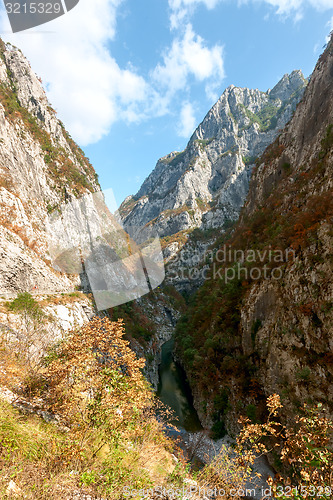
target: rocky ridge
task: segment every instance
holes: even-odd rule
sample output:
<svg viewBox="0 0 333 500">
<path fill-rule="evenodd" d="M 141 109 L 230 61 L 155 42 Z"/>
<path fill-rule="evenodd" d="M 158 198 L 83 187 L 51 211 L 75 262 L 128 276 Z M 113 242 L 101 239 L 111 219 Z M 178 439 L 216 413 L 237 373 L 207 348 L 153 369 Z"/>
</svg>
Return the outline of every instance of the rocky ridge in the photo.
<svg viewBox="0 0 333 500">
<path fill-rule="evenodd" d="M 203 421 L 209 426 L 214 425 L 223 430 L 224 424 L 231 433 L 237 431 L 237 417 L 241 411 L 254 419 L 259 418 L 265 396 L 275 393 L 280 394 L 290 420 L 304 402 L 319 402 L 333 414 L 333 354 L 333 301 L 332 230 L 333 220 L 332 191 L 333 119 L 332 94 L 333 41 L 331 41 L 317 64 L 303 98 L 290 122 L 258 161 L 253 173 L 249 193 L 240 219 L 223 243 L 229 248 L 242 251 L 245 259 L 235 258 L 222 263 L 215 262 L 205 284 L 199 291 L 189 310 L 179 323 L 177 333 L 179 354 L 190 378 L 197 408 Z M 281 251 L 285 256 L 278 262 L 271 259 L 273 254 Z M 211 367 L 208 374 L 202 372 L 202 365 Z M 232 272 L 241 268 L 239 274 Z"/>
<path fill-rule="evenodd" d="M 187 233 L 196 228 L 206 230 L 212 228 L 222 228 L 226 221 L 236 219 L 247 195 L 250 176 L 255 160 L 276 137 L 279 132 L 290 119 L 302 95 L 307 83 L 300 71 L 294 71 L 289 75 L 285 75 L 273 89 L 265 92 L 232 86 L 228 87 L 195 131 L 184 151 L 180 153 L 174 152 L 160 159 L 153 171 L 144 182 L 137 194 L 126 199 L 120 208 L 125 227 L 141 233 L 142 237 L 148 238 L 157 232 L 164 243 L 167 258 L 175 254 L 187 239 Z M 182 242 L 181 234 L 186 235 Z"/>
<path fill-rule="evenodd" d="M 1 138 L 0 159 L 0 292 L 14 294 L 20 291 L 38 290 L 42 293 L 50 293 L 71 291 L 79 282 L 78 276 L 69 276 L 56 271 L 51 265 L 51 257 L 48 251 L 48 233 L 47 229 L 48 217 L 58 211 L 62 204 L 78 196 L 98 190 L 99 186 L 95 172 L 87 159 L 65 130 L 48 101 L 40 81 L 19 49 L 1 41 L 0 52 L 0 134 Z"/>
<path fill-rule="evenodd" d="M 289 237 L 290 248 L 295 251 L 295 256 L 285 270 L 281 280 L 268 280 L 252 285 L 244 301 L 241 312 L 242 347 L 247 356 L 255 351 L 259 354 L 258 378 L 266 394 L 277 392 L 283 394 L 293 410 L 302 401 L 312 401 L 321 402 L 333 412 L 333 367 L 332 363 L 333 343 L 333 268 L 332 264 L 333 246 L 332 230 L 333 226 L 333 162 L 333 107 L 332 103 L 333 91 L 332 69 L 333 65 L 333 43 L 332 40 L 318 62 L 306 92 L 291 121 L 276 142 L 265 154 L 253 177 L 252 183 L 241 224 L 250 218 L 268 203 L 268 211 L 276 198 L 280 198 L 277 211 L 284 224 L 291 224 L 292 233 Z M 254 342 L 250 342 L 251 330 L 256 322 L 258 326 Z"/>
<path fill-rule="evenodd" d="M 48 101 L 40 80 L 31 69 L 30 65 L 19 49 L 0 41 L 0 266 L 0 324 L 2 333 L 11 332 L 14 340 L 22 335 L 23 326 L 21 315 L 9 311 L 6 302 L 21 292 L 29 292 L 41 305 L 46 319 L 42 334 L 44 347 L 48 342 L 60 339 L 65 333 L 88 322 L 97 309 L 89 297 L 76 298 L 75 287 L 90 293 L 93 280 L 96 285 L 107 283 L 112 291 L 117 287 L 124 291 L 124 283 L 137 285 L 132 274 L 136 262 L 125 259 L 134 252 L 135 243 L 131 242 L 131 248 L 124 232 L 112 217 L 105 206 L 95 171 L 84 154 L 67 133 Z M 161 297 L 161 301 L 148 309 L 148 316 L 154 317 L 159 328 L 159 336 L 151 340 L 145 351 L 140 343 L 131 338 L 133 346 L 140 356 L 149 355 L 150 361 L 147 367 L 147 378 L 157 387 L 160 344 L 169 339 L 173 332 L 171 306 Z M 120 259 L 121 263 L 113 264 Z"/>
</svg>

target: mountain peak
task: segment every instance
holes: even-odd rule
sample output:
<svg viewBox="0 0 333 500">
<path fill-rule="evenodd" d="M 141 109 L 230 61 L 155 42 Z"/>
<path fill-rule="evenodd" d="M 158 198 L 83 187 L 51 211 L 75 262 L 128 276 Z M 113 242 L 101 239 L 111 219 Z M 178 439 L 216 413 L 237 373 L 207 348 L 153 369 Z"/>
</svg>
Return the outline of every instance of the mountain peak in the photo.
<svg viewBox="0 0 333 500">
<path fill-rule="evenodd" d="M 295 70 L 289 74 L 285 74 L 281 79 L 275 86 L 273 89 L 268 92 L 269 96 L 274 99 L 280 99 L 283 101 L 287 100 L 290 96 L 300 88 L 304 87 L 304 85 L 307 81 L 304 76 L 301 70 Z"/>
<path fill-rule="evenodd" d="M 183 152 L 168 155 L 158 161 L 154 170 L 144 182 L 131 204 L 127 201 L 121 208 L 127 226 L 142 228 L 142 237 L 149 237 L 150 231 L 159 233 L 160 237 L 169 237 L 185 231 L 188 233 L 195 228 L 208 229 L 212 227 L 223 227 L 226 220 L 236 218 L 247 194 L 251 170 L 256 157 L 260 156 L 268 145 L 272 143 L 280 131 L 290 119 L 302 95 L 306 82 L 301 72 L 295 71 L 289 75 L 285 75 L 269 94 L 255 89 L 242 88 L 230 85 L 211 109 L 194 132 Z"/>
</svg>

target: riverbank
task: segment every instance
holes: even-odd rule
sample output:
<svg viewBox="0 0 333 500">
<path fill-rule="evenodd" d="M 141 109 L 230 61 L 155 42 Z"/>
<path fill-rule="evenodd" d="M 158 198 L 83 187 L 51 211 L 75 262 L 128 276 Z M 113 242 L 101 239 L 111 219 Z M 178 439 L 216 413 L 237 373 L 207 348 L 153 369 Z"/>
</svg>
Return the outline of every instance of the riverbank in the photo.
<svg viewBox="0 0 333 500">
<path fill-rule="evenodd" d="M 166 428 L 167 435 L 178 441 L 181 448 L 194 469 L 201 468 L 206 464 L 211 463 L 219 454 L 233 455 L 232 449 L 235 443 L 234 439 L 227 435 L 221 439 L 214 441 L 209 435 L 209 431 L 203 428 L 196 410 L 193 404 L 193 398 L 190 387 L 187 381 L 186 374 L 182 367 L 173 357 L 174 339 L 170 339 L 161 347 L 161 363 L 159 367 L 159 381 L 157 395 L 163 403 L 172 409 L 175 417 L 171 422 L 177 429 L 170 427 Z M 255 491 L 254 499 L 262 498 L 261 491 L 268 486 L 267 481 L 268 477 L 274 476 L 274 471 L 269 465 L 265 456 L 257 458 L 253 466 L 251 476 L 245 487 Z M 260 479 L 256 475 L 260 473 Z"/>
</svg>

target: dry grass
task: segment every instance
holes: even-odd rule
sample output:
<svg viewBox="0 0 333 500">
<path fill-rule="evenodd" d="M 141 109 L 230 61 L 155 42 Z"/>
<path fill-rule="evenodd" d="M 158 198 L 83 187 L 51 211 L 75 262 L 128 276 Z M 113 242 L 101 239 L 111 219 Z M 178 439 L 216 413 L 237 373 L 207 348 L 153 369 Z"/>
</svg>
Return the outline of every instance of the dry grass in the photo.
<svg viewBox="0 0 333 500">
<path fill-rule="evenodd" d="M 2 399 L 1 389 L 8 388 L 14 391 L 19 389 L 17 396 L 18 403 L 30 402 L 30 408 L 49 410 L 47 403 L 47 388 L 44 383 L 47 378 L 47 366 L 39 373 L 34 381 L 36 385 L 35 392 L 27 390 L 27 384 L 31 383 L 31 369 L 25 361 L 21 351 L 16 349 L 12 341 L 12 335 L 6 329 L 2 329 L 0 340 L 0 466 L 1 470 L 0 485 L 0 498 L 21 498 L 39 500 L 62 500 L 74 498 L 84 498 L 85 493 L 93 499 L 109 498 L 115 500 L 123 498 L 123 488 L 128 485 L 131 489 L 150 488 L 157 484 L 168 484 L 170 475 L 174 468 L 174 461 L 171 455 L 172 444 L 162 432 L 162 424 L 157 421 L 153 411 L 144 412 L 133 427 L 113 437 L 108 434 L 106 422 L 96 428 L 88 423 L 86 429 L 81 428 L 74 423 L 73 427 L 66 427 L 55 422 L 66 421 L 66 416 L 59 413 L 54 423 L 47 423 L 34 413 L 22 414 Z M 14 485 L 17 494 L 10 496 L 8 488 Z"/>
<path fill-rule="evenodd" d="M 87 300 L 88 296 L 81 292 L 78 291 L 70 293 L 63 293 L 60 295 L 49 295 L 37 300 L 40 306 L 44 307 L 52 305 L 67 305 L 76 303 L 83 300 Z"/>
</svg>

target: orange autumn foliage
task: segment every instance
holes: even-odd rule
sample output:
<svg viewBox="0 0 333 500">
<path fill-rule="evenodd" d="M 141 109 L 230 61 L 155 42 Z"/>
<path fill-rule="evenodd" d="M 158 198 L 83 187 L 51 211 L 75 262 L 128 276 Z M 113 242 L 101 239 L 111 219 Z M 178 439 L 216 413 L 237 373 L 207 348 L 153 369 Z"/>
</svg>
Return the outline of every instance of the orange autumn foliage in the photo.
<svg viewBox="0 0 333 500">
<path fill-rule="evenodd" d="M 138 359 L 135 354 L 128 346 L 128 342 L 123 339 L 124 331 L 122 320 L 113 323 L 107 318 L 96 317 L 85 326 L 75 332 L 56 349 L 54 358 L 46 368 L 48 383 L 49 383 L 48 402 L 53 412 L 60 413 L 66 424 L 74 430 L 102 428 L 109 438 L 116 438 L 120 432 L 129 432 L 133 423 L 141 417 L 143 411 L 151 406 L 153 397 L 140 370 L 144 365 L 144 360 Z"/>
</svg>

